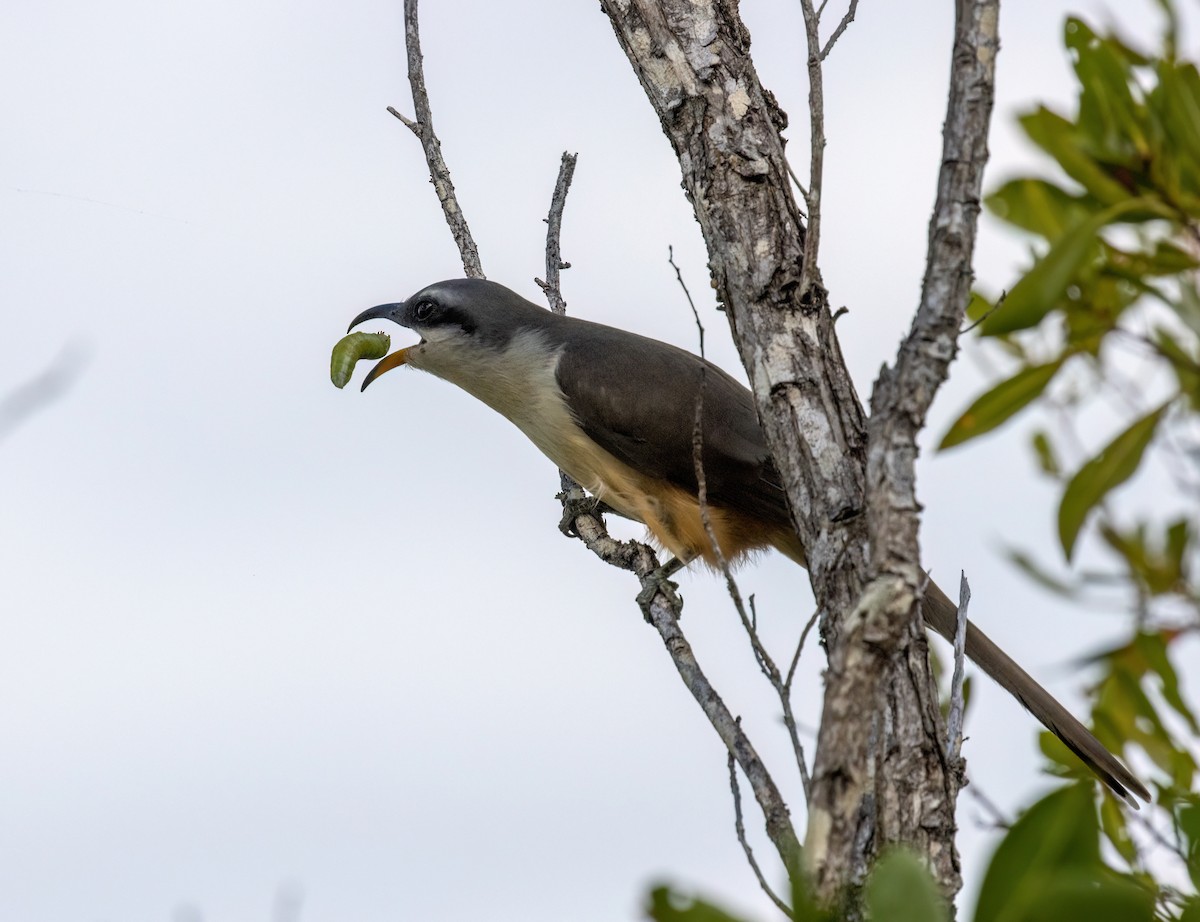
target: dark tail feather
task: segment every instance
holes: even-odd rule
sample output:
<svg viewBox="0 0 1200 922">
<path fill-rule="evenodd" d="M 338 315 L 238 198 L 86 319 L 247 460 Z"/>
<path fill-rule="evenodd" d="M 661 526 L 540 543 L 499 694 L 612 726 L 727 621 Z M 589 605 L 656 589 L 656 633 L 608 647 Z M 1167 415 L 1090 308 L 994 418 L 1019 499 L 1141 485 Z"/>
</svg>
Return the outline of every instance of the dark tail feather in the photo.
<svg viewBox="0 0 1200 922">
<path fill-rule="evenodd" d="M 1113 791 L 1133 807 L 1139 807 L 1130 792 L 1150 802 L 1150 793 L 1136 777 L 1094 737 L 1092 733 L 981 631 L 968 621 L 966 640 L 966 655 L 994 680 L 1016 698 L 1048 729 L 1068 747 Z M 953 643 L 957 619 L 957 606 L 931 581 L 924 594 L 923 613 L 926 624 Z"/>
</svg>

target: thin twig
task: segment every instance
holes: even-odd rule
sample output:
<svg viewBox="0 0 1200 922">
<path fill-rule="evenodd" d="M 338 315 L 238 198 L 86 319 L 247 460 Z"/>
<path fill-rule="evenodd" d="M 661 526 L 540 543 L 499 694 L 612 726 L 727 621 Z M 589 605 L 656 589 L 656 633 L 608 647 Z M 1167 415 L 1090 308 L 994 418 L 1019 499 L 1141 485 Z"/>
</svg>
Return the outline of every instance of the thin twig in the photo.
<svg viewBox="0 0 1200 922">
<path fill-rule="evenodd" d="M 799 867 L 801 848 L 787 805 L 756 751 L 698 665 L 690 645 L 677 624 L 682 603 L 678 596 L 665 591 L 660 565 L 652 549 L 643 543 L 631 541 L 622 542 L 610 537 L 597 510 L 598 504 L 577 487 L 580 495 L 564 501 L 572 532 L 594 553 L 608 564 L 636 573 L 644 593 L 653 593 L 644 607 L 647 620 L 656 628 L 679 674 L 729 752 L 735 757 L 752 788 L 765 820 L 766 831 L 786 867 Z M 441 159 L 421 75 L 416 0 L 405 0 L 406 37 L 409 54 L 409 76 L 431 175 L 457 242 L 459 228 L 474 251 L 474 246 Z M 460 241 L 466 272 L 482 278 L 477 251 L 472 262 Z M 430 149 L 436 152 L 441 169 L 435 168 Z M 451 210 L 458 215 L 459 223 L 451 220 Z M 445 178 L 444 185 L 438 185 L 441 175 Z"/>
<path fill-rule="evenodd" d="M 848 27 L 854 20 L 858 4 L 858 0 L 851 0 L 849 7 L 847 12 L 827 41 L 820 53 L 820 60 L 823 61 L 827 58 L 834 45 Z M 823 10 L 824 4 L 821 5 Z"/>
<path fill-rule="evenodd" d="M 388 109 L 415 133 L 422 143 L 431 179 L 462 260 L 465 274 L 473 278 L 485 278 L 477 247 L 458 202 L 449 170 L 441 153 L 441 146 L 433 125 L 431 109 L 423 75 L 423 60 L 420 47 L 418 23 L 418 0 L 404 0 L 404 12 L 408 73 L 416 118 L 415 122 L 408 120 L 393 108 Z"/>
<path fill-rule="evenodd" d="M 1013 820 L 1006 815 L 976 784 L 972 783 L 964 789 L 992 816 L 992 828 L 1009 829 L 1013 824 Z"/>
<path fill-rule="evenodd" d="M 757 632 L 757 616 L 752 595 L 750 599 L 751 614 L 748 615 L 739 587 L 716 536 L 707 499 L 707 483 L 703 462 L 703 418 L 704 398 L 707 381 L 707 363 L 701 365 L 700 387 L 697 399 L 693 430 L 693 463 L 698 489 L 698 500 L 701 519 L 718 567 L 725 579 L 728 592 L 750 641 L 757 664 L 779 697 L 784 721 L 795 752 L 806 800 L 809 792 L 810 778 L 791 703 L 790 683 L 803 642 L 803 635 L 786 682 Z M 698 331 L 700 358 L 705 359 L 705 328 L 678 266 L 673 259 L 673 247 L 669 246 L 669 262 L 691 308 Z"/>
<path fill-rule="evenodd" d="M 965 674 L 965 648 L 967 625 L 967 613 L 971 594 L 969 584 L 963 571 L 960 582 L 960 592 L 954 644 L 954 667 L 952 677 L 946 748 L 948 762 L 952 765 L 958 764 L 961 754 L 963 722 L 965 713 L 964 688 Z"/>
<path fill-rule="evenodd" d="M 547 219 L 546 258 L 546 282 L 535 278 L 535 282 L 541 287 L 554 313 L 564 315 L 566 311 L 566 302 L 561 293 L 560 269 L 570 266 L 561 259 L 561 236 L 562 218 L 578 155 L 563 152 Z M 596 512 L 596 505 L 579 483 L 560 468 L 559 473 L 561 491 L 558 495 L 565 513 L 559 528 L 569 535 L 579 536 L 576 511 L 586 510 L 608 538 L 603 521 Z M 595 551 L 603 560 L 605 555 Z"/>
<path fill-rule="evenodd" d="M 804 18 L 808 57 L 810 134 L 810 173 L 808 187 L 804 194 L 808 219 L 805 230 L 804 253 L 800 286 L 800 298 L 806 299 L 812 285 L 821 283 L 818 262 L 821 228 L 821 203 L 823 183 L 823 156 L 825 147 L 822 54 L 819 31 L 820 12 L 814 8 L 812 0 L 800 0 Z"/>
<path fill-rule="evenodd" d="M 779 693 L 784 711 L 784 723 L 788 731 L 801 780 L 806 802 L 810 802 L 811 778 L 807 764 L 804 748 L 799 737 L 799 727 L 792 712 L 791 699 L 795 674 L 808 636 L 818 619 L 820 612 L 818 608 L 810 617 L 802 632 L 790 665 L 782 689 Z"/>
<path fill-rule="evenodd" d="M 758 881 L 760 887 L 769 898 L 788 918 L 792 917 L 791 909 L 780 899 L 767 882 L 746 838 L 741 806 L 740 793 L 737 777 L 735 757 L 730 753 L 728 757 L 728 767 L 735 814 L 735 829 L 738 840 L 743 849 L 749 864 Z M 737 720 L 740 727 L 740 716 Z"/>
<path fill-rule="evenodd" d="M 562 217 L 567 194 L 569 190 L 578 156 L 564 151 L 562 155 L 559 171 L 547 219 L 546 270 L 546 280 L 534 279 L 546 295 L 552 311 L 557 314 L 565 314 L 566 303 L 561 294 L 560 281 L 560 270 L 570 267 L 570 263 L 562 262 L 560 241 Z"/>
<path fill-rule="evenodd" d="M 1007 296 L 1007 291 L 1003 291 L 994 304 L 989 307 L 978 319 L 962 329 L 960 336 L 965 335 L 970 332 L 983 323 L 1002 306 Z"/>
</svg>

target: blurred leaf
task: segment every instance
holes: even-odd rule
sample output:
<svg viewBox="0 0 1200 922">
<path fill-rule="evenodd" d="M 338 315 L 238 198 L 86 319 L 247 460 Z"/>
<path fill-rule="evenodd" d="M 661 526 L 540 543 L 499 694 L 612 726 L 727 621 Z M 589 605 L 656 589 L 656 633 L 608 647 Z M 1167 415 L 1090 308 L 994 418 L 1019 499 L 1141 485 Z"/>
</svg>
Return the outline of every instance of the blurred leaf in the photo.
<svg viewBox="0 0 1200 922">
<path fill-rule="evenodd" d="M 1088 922 L 1152 922 L 1154 918 L 1154 897 L 1151 892 L 1130 880 L 1110 873 L 1093 875 L 1074 872 L 1049 881 L 1036 904 L 1025 906 L 1020 914 L 1008 912 L 1001 918 L 1006 922 L 1063 922 L 1081 920 Z"/>
<path fill-rule="evenodd" d="M 1067 289 L 1090 255 L 1098 251 L 1097 237 L 1101 228 L 1138 212 L 1150 211 L 1160 212 L 1163 206 L 1147 198 L 1130 199 L 1126 196 L 1124 200 L 1075 223 L 1053 242 L 1049 250 L 1011 289 L 1002 305 L 981 324 L 981 334 L 998 335 L 1036 326 L 1061 300 Z"/>
<path fill-rule="evenodd" d="M 1187 397 L 1193 410 L 1200 410 L 1200 362 L 1194 354 L 1194 350 L 1189 350 L 1167 329 L 1160 327 L 1154 331 L 1154 341 L 1164 358 L 1169 362 L 1178 382 L 1180 391 Z"/>
<path fill-rule="evenodd" d="M 1157 426 L 1170 403 L 1163 405 L 1135 422 L 1111 442 L 1096 456 L 1084 464 L 1068 483 L 1060 504 L 1058 519 L 1060 541 L 1067 559 L 1071 558 L 1076 539 L 1089 512 L 1113 489 L 1131 477 L 1138 467 L 1145 450 L 1152 440 Z"/>
<path fill-rule="evenodd" d="M 740 918 L 729 914 L 712 904 L 691 896 L 685 896 L 666 886 L 656 886 L 649 893 L 649 904 L 646 908 L 646 915 L 657 922 L 744 922 Z"/>
<path fill-rule="evenodd" d="M 1184 744 L 1177 740 L 1166 725 L 1146 690 L 1145 679 L 1148 675 L 1157 676 L 1164 697 L 1180 698 L 1177 677 L 1165 654 L 1165 646 L 1175 634 L 1167 632 L 1142 632 L 1128 642 L 1095 658 L 1107 664 L 1107 673 L 1101 681 L 1093 714 L 1095 733 L 1102 743 L 1119 753 L 1125 741 L 1136 743 L 1171 780 L 1171 784 L 1185 790 L 1191 790 L 1197 770 L 1196 761 Z M 1193 719 L 1185 704 L 1181 715 L 1191 725 Z"/>
<path fill-rule="evenodd" d="M 868 919 L 874 922 L 944 922 L 948 917 L 947 908 L 930 873 L 918 858 L 909 851 L 898 848 L 890 851 L 879 860 L 866 883 L 865 898 Z"/>
<path fill-rule="evenodd" d="M 1078 587 L 1066 582 L 1051 574 L 1026 553 L 1015 548 L 1009 547 L 1004 551 L 1010 561 L 1024 572 L 1033 580 L 1050 591 L 1065 598 L 1073 598 L 1077 596 L 1079 591 Z"/>
<path fill-rule="evenodd" d="M 1136 861 L 1138 853 L 1137 847 L 1129 833 L 1124 811 L 1118 801 L 1111 797 L 1107 797 L 1102 800 L 1100 807 L 1101 826 L 1107 839 L 1126 862 L 1131 865 Z"/>
<path fill-rule="evenodd" d="M 1179 922 L 1200 922 L 1200 897 L 1192 896 L 1186 903 L 1182 913 L 1179 918 Z"/>
<path fill-rule="evenodd" d="M 810 882 L 803 868 L 793 867 L 789 871 L 789 878 L 791 885 L 792 903 L 792 919 L 796 922 L 834 922 L 835 914 L 831 911 L 819 906 L 813 893 Z"/>
<path fill-rule="evenodd" d="M 1168 528 L 1159 546 L 1147 541 L 1145 523 L 1125 532 L 1106 525 L 1100 529 L 1106 543 L 1124 559 L 1130 574 L 1150 595 L 1164 595 L 1185 589 L 1184 558 L 1191 537 L 1186 519 L 1174 521 Z"/>
<path fill-rule="evenodd" d="M 1113 178 L 1108 171 L 1083 150 L 1076 126 L 1068 120 L 1043 106 L 1023 116 L 1019 120 L 1028 137 L 1057 161 L 1067 175 L 1079 182 L 1086 190 L 1106 205 L 1110 205 L 1127 200 L 1130 196 L 1128 188 Z"/>
<path fill-rule="evenodd" d="M 1170 140 L 1180 153 L 1194 161 L 1200 161 L 1200 79 L 1194 65 L 1189 63 L 1177 65 L 1165 61 L 1160 64 L 1158 72 L 1159 83 L 1162 91 L 1162 112 Z"/>
<path fill-rule="evenodd" d="M 1196 281 L 1192 278 L 1185 277 L 1179 280 L 1179 297 L 1173 306 L 1176 313 L 1194 334 L 1200 337 L 1200 291 L 1197 290 Z"/>
<path fill-rule="evenodd" d="M 1023 369 L 1011 378 L 1001 382 L 975 400 L 955 422 L 943 437 L 939 445 L 939 450 L 943 450 L 987 432 L 997 427 L 1039 396 L 1063 364 L 1065 357 L 1050 363 Z"/>
<path fill-rule="evenodd" d="M 1195 716 L 1182 697 L 1178 676 L 1167 653 L 1167 647 L 1170 636 L 1160 632 L 1148 633 L 1144 632 L 1138 636 L 1135 642 L 1145 658 L 1150 671 L 1159 678 L 1160 692 L 1165 700 L 1180 717 L 1186 721 L 1193 734 L 1200 734 L 1200 727 Z"/>
<path fill-rule="evenodd" d="M 978 899 L 975 922 L 1002 922 L 1006 920 L 1025 920 L 1064 872 L 1075 871 L 1096 877 L 1102 873 L 1098 836 L 1099 829 L 1091 783 L 1078 783 L 1056 790 L 1029 808 L 1016 822 L 1000 842 L 987 869 Z"/>
<path fill-rule="evenodd" d="M 1061 466 L 1048 436 L 1045 431 L 1040 430 L 1032 436 L 1032 446 L 1038 459 L 1039 466 L 1044 473 L 1056 478 L 1062 475 Z"/>
<path fill-rule="evenodd" d="M 1120 275 L 1109 271 L 1107 266 L 1100 265 L 1097 271 L 1084 273 L 1069 286 L 1060 305 L 1065 314 L 1068 350 L 1099 357 L 1103 344 L 1118 322 L 1123 312 L 1135 303 L 1142 295 L 1141 288 Z"/>
<path fill-rule="evenodd" d="M 1104 244 L 1110 271 L 1130 280 L 1140 283 L 1145 276 L 1171 276 L 1196 268 L 1200 263 L 1193 254 L 1169 240 L 1158 240 L 1152 251 L 1125 251 L 1109 244 Z"/>
<path fill-rule="evenodd" d="M 1075 70 L 1081 86 L 1078 123 L 1081 130 L 1093 143 L 1094 150 L 1129 163 L 1148 154 L 1148 145 L 1142 129 L 1143 117 L 1131 92 L 1129 68 L 1114 45 L 1098 37 L 1083 21 L 1073 17 L 1068 19 L 1065 31 L 1065 43 L 1075 54 Z"/>
<path fill-rule="evenodd" d="M 1188 871 L 1194 885 L 1200 888 L 1200 804 L 1193 803 L 1183 806 L 1178 813 L 1178 824 L 1183 835 Z"/>
<path fill-rule="evenodd" d="M 1100 203 L 1089 197 L 1072 195 L 1053 183 L 1035 178 L 1018 178 L 1007 183 L 986 198 L 986 204 L 998 217 L 1016 226 L 1049 239 L 1060 237 L 1066 228 L 1086 219 L 1088 214 L 1096 210 Z"/>
</svg>

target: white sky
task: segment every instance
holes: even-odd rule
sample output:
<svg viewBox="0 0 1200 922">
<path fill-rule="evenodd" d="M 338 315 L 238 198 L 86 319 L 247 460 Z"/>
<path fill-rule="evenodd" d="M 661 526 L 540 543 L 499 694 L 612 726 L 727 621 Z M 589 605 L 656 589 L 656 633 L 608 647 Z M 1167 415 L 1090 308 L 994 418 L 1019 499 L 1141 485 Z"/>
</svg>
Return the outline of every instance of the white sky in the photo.
<svg viewBox="0 0 1200 922">
<path fill-rule="evenodd" d="M 0 148 L 0 396 L 60 360 L 79 374 L 70 392 L 0 442 L 0 739 L 0 922 L 286 919 L 297 900 L 302 920 L 630 920 L 649 881 L 669 878 L 771 918 L 733 836 L 724 753 L 631 600 L 637 585 L 558 534 L 555 471 L 509 424 L 440 381 L 407 370 L 389 375 L 364 395 L 328 384 L 328 351 L 358 311 L 461 272 L 415 140 L 384 108 L 409 112 L 399 3 L 49 1 L 0 7 L 0 114 L 8 139 Z M 694 326 L 665 259 L 670 243 L 695 295 L 709 295 L 704 253 L 669 147 L 596 2 L 426 2 L 422 31 L 436 123 L 489 276 L 538 300 L 547 206 L 562 149 L 581 153 L 562 234 L 570 311 L 695 348 Z M 827 66 L 828 168 L 822 267 L 861 394 L 893 352 L 917 301 L 948 73 L 951 3 L 866 3 Z M 1032 589 L 999 559 L 1004 541 L 1054 554 L 1052 502 L 1015 428 L 950 456 L 922 458 L 925 563 L 946 583 L 968 570 L 978 623 L 1074 705 L 1086 676 L 1067 666 L 1121 632 L 1121 618 L 1069 608 Z M 703 573 L 684 578 L 685 631 L 804 818 L 783 735 L 719 582 Z M 1005 8 L 991 184 L 1032 158 L 1012 131 L 1012 114 L 1035 98 L 1066 99 L 1068 69 L 1059 39 L 1066 3 L 1041 0 Z M 982 680 L 968 722 L 968 769 L 977 787 L 1010 811 L 1041 789 L 1033 718 Z M 806 164 L 802 26 L 793 0 L 743 0 L 760 74 L 790 114 L 796 166 Z M 812 606 L 805 574 L 778 558 L 741 574 L 779 650 L 794 638 Z M 978 271 L 994 290 L 1008 282 L 1025 245 L 987 225 Z M 969 354 L 935 407 L 936 436 L 988 378 Z M 959 810 L 969 893 L 992 842 L 969 796 Z M 811 647 L 797 705 L 810 728 L 819 712 L 821 652 Z M 707 305 L 709 357 L 738 371 L 722 318 Z M 1145 31 L 1157 22 L 1147 1 L 1123 14 Z M 758 855 L 770 861 L 760 817 L 747 806 Z"/>
</svg>

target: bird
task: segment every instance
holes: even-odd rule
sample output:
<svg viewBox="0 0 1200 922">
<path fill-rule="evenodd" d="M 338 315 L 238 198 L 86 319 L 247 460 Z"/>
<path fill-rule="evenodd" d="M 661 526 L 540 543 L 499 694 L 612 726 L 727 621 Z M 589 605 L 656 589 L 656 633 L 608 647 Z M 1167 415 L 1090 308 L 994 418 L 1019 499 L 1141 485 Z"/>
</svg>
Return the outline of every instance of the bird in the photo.
<svg viewBox="0 0 1200 922">
<path fill-rule="evenodd" d="M 794 528 L 788 502 L 749 389 L 719 367 L 681 348 L 618 328 L 549 311 L 494 281 L 471 278 L 441 281 L 420 290 L 405 301 L 378 305 L 355 316 L 349 329 L 371 320 L 390 320 L 417 333 L 420 341 L 383 357 L 366 375 L 362 391 L 387 371 L 404 365 L 433 374 L 461 388 L 514 423 L 545 456 L 616 513 L 645 525 L 653 538 L 683 566 L 699 559 L 714 567 L 718 559 L 702 520 L 693 441 L 698 401 L 701 407 L 701 461 L 712 533 L 724 559 L 736 563 L 757 551 L 775 549 L 802 566 L 807 566 L 805 549 Z M 967 622 L 965 655 L 1014 697 L 1083 761 L 1118 796 L 1136 808 L 1132 793 L 1149 802 L 1151 796 L 1143 783 L 1061 704 L 973 623 Z M 957 625 L 957 607 L 930 579 L 920 602 L 926 625 L 953 642 Z"/>
</svg>

